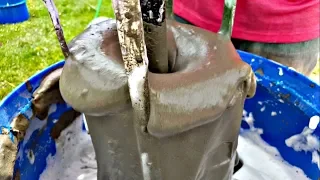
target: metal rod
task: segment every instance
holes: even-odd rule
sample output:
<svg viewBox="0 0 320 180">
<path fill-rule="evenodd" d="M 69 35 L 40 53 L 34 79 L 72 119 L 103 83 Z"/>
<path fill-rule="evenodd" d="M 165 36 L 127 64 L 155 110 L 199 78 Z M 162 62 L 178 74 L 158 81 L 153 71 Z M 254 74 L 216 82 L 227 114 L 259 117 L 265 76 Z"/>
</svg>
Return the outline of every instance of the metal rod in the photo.
<svg viewBox="0 0 320 180">
<path fill-rule="evenodd" d="M 65 58 L 66 59 L 69 55 L 70 54 L 69 49 L 65 40 L 65 39 L 64 35 L 63 30 L 60 23 L 58 10 L 57 9 L 53 1 L 54 0 L 43 0 L 47 8 L 50 15 L 50 17 L 54 26 L 58 40 L 59 41 L 62 52 Z"/>
<path fill-rule="evenodd" d="M 156 73 L 168 73 L 168 54 L 167 45 L 166 14 L 166 0 L 140 0 L 140 3 L 144 28 L 144 33 L 149 61 L 149 70 Z"/>
<path fill-rule="evenodd" d="M 138 119 L 140 126 L 146 126 L 147 122 L 148 108 L 148 99 L 147 76 L 148 66 L 149 62 L 148 60 L 144 37 L 143 21 L 142 21 L 140 5 L 139 0 L 113 0 L 112 2 L 116 19 L 117 25 L 118 36 L 123 59 L 125 68 L 128 75 L 128 83 L 132 106 Z"/>
<path fill-rule="evenodd" d="M 142 174 L 143 178 L 140 180 L 158 180 L 163 178 L 159 178 L 158 168 L 151 168 L 146 164 L 150 163 L 155 165 L 159 163 L 148 158 L 149 150 L 148 142 L 150 142 L 150 138 L 147 134 L 147 125 L 149 118 L 149 91 L 147 81 L 147 76 L 149 61 L 147 55 L 144 33 L 143 22 L 141 14 L 141 9 L 139 0 L 113 0 L 113 4 L 117 25 L 118 36 L 122 54 L 125 67 L 128 74 L 128 81 L 130 97 L 134 115 L 133 121 L 137 144 L 140 155 Z"/>
<path fill-rule="evenodd" d="M 96 12 L 94 18 L 98 18 L 99 16 L 102 4 L 102 0 L 98 0 L 98 3 L 96 8 Z"/>
<path fill-rule="evenodd" d="M 238 0 L 225 0 L 224 3 L 224 8 L 222 21 L 221 26 L 218 32 L 220 34 L 221 34 L 230 39 L 232 34 L 233 25 L 234 21 L 234 17 L 236 8 L 236 1 Z"/>
<path fill-rule="evenodd" d="M 166 18 L 172 18 L 173 12 L 173 0 L 166 0 Z"/>
</svg>

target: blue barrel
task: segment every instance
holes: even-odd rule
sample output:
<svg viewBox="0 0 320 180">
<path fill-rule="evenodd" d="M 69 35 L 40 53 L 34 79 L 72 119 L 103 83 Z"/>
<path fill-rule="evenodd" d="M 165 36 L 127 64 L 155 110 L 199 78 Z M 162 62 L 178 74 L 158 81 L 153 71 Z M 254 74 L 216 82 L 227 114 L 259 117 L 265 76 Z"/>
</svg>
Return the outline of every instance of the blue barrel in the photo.
<svg viewBox="0 0 320 180">
<path fill-rule="evenodd" d="M 8 24 L 17 23 L 25 21 L 29 19 L 29 14 L 26 2 L 26 0 L 1 0 L 0 3 L 0 24 Z"/>
<path fill-rule="evenodd" d="M 304 76 L 286 67 L 263 58 L 246 52 L 238 51 L 242 59 L 251 65 L 256 75 L 258 84 L 256 95 L 251 99 L 246 100 L 245 105 L 245 111 L 242 123 L 241 136 L 245 137 L 248 131 L 255 131 L 259 135 L 252 141 L 256 141 L 258 137 L 266 144 L 263 146 L 269 146 L 277 151 L 276 158 L 295 168 L 295 173 L 303 173 L 307 179 L 319 180 L 319 167 L 314 156 L 319 155 L 319 148 L 313 149 L 303 149 L 303 145 L 307 145 L 308 138 L 312 137 L 314 144 L 319 143 L 320 130 L 320 126 L 314 127 L 309 133 L 306 139 L 301 139 L 302 146 L 297 146 L 291 142 L 309 128 L 310 119 L 320 117 L 320 86 L 316 84 Z M 48 157 L 55 157 L 58 150 L 57 145 L 50 135 L 51 130 L 56 121 L 62 114 L 71 108 L 66 104 L 56 104 L 52 109 L 46 121 L 45 129 L 39 125 L 44 122 L 36 119 L 33 119 L 24 142 L 20 144 L 18 156 L 15 167 L 15 171 L 19 171 L 21 180 L 39 179 L 46 170 L 48 163 Z M 21 84 L 6 97 L 0 104 L 0 125 L 7 126 L 17 114 L 24 114 L 27 118 L 31 115 L 30 102 L 32 93 L 39 85 L 44 76 L 53 70 L 63 66 L 64 62 L 62 61 L 47 68 L 32 77 L 26 82 Z M 33 161 L 30 161 L 30 150 L 32 150 L 34 157 Z M 241 151 L 239 153 L 245 165 L 247 162 L 246 158 L 243 158 Z M 86 133 L 82 125 L 81 132 Z M 30 84 L 33 90 L 30 93 Z M 260 164 L 267 162 L 257 162 Z M 76 179 L 76 177 L 70 179 Z"/>
</svg>

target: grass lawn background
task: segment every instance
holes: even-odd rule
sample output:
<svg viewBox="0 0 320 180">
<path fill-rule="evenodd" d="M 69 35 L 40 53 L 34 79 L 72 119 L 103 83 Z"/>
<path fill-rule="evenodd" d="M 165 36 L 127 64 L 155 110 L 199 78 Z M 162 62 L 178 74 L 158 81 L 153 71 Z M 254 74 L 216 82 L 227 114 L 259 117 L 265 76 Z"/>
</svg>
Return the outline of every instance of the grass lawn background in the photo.
<svg viewBox="0 0 320 180">
<path fill-rule="evenodd" d="M 63 56 L 61 52 L 51 20 L 42 0 L 27 0 L 27 2 L 30 14 L 30 18 L 28 21 L 14 25 L 0 25 L 0 100 L 16 87 L 38 71 L 43 69 L 56 62 L 61 60 Z M 64 34 L 68 42 L 75 36 L 81 32 L 94 17 L 95 13 L 95 8 L 98 0 L 54 0 L 60 14 L 60 19 L 64 30 Z M 102 8 L 100 12 L 100 16 L 113 17 L 113 13 L 111 5 L 111 0 L 103 0 Z M 319 64 L 312 75 L 314 79 L 319 79 Z"/>
<path fill-rule="evenodd" d="M 27 0 L 30 17 L 28 21 L 19 24 L 11 25 L 0 25 L 0 100 L 16 87 L 38 71 L 43 69 L 54 63 L 60 61 L 63 57 L 60 48 L 51 20 L 42 0 Z M 67 42 L 82 31 L 94 17 L 95 13 L 95 10 L 98 0 L 54 0 L 55 3 L 59 12 L 61 22 Z M 111 0 L 104 0 L 100 12 L 100 16 L 114 17 L 111 5 Z"/>
</svg>

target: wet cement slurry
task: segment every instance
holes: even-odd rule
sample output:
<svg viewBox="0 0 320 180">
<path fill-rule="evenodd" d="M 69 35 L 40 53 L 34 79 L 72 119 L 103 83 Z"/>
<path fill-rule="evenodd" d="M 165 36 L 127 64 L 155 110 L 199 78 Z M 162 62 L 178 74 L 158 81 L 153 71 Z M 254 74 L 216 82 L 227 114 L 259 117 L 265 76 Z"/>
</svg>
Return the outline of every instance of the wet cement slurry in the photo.
<svg viewBox="0 0 320 180">
<path fill-rule="evenodd" d="M 98 169 L 98 179 L 114 178 L 127 179 L 175 179 L 188 179 L 215 178 L 220 180 L 231 178 L 237 144 L 237 137 L 240 127 L 244 98 L 253 96 L 255 92 L 255 78 L 250 66 L 241 60 L 230 41 L 221 36 L 195 27 L 168 21 L 167 26 L 168 59 L 170 72 L 162 74 L 148 72 L 148 80 L 150 112 L 147 127 L 136 127 L 132 124 L 134 120 L 128 87 L 128 81 L 123 63 L 116 31 L 116 21 L 108 20 L 91 26 L 77 37 L 73 39 L 69 46 L 72 54 L 67 60 L 60 79 L 60 88 L 63 99 L 77 111 L 85 113 L 88 125 L 97 157 Z M 143 137 L 143 148 L 137 146 L 137 141 L 141 142 L 140 137 Z"/>
</svg>

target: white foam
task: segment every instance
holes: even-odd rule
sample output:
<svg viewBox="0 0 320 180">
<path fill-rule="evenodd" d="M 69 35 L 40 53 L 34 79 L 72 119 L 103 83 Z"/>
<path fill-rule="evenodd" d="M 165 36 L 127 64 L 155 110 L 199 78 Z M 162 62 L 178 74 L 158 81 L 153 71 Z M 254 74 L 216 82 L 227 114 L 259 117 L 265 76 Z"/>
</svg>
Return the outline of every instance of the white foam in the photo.
<svg viewBox="0 0 320 180">
<path fill-rule="evenodd" d="M 250 131 L 255 132 L 257 132 L 259 134 L 263 134 L 263 129 L 259 128 L 255 128 L 254 125 L 254 118 L 252 113 L 250 111 L 249 115 L 244 109 L 243 112 L 243 120 L 249 125 Z"/>
<path fill-rule="evenodd" d="M 309 124 L 309 128 L 313 130 L 315 130 L 316 129 L 318 125 L 320 120 L 319 116 L 312 116 L 310 119 Z"/>
<path fill-rule="evenodd" d="M 312 154 L 312 162 L 316 164 L 317 164 L 318 168 L 320 169 L 320 157 L 318 152 L 317 151 L 313 151 Z"/>
<path fill-rule="evenodd" d="M 279 72 L 279 76 L 283 76 L 283 69 L 280 67 L 278 67 Z"/>
<path fill-rule="evenodd" d="M 44 120 L 40 120 L 37 118 L 33 118 L 30 122 L 29 126 L 26 132 L 26 136 L 25 134 L 23 142 L 23 148 L 29 140 L 31 135 L 32 135 L 33 132 L 39 129 L 41 129 L 47 124 L 47 120 L 46 119 Z"/>
<path fill-rule="evenodd" d="M 313 130 L 308 128 L 309 127 L 305 127 L 303 131 L 299 134 L 294 135 L 285 140 L 285 142 L 287 146 L 292 148 L 296 151 L 302 151 L 309 152 L 316 151 L 319 149 L 320 145 L 319 138 L 312 134 L 313 132 Z"/>
<path fill-rule="evenodd" d="M 264 132 L 260 129 L 254 127 L 254 118 L 252 114 L 245 111 L 243 111 L 243 118 L 250 125 L 250 130 L 242 130 L 241 136 L 239 138 L 238 148 L 237 150 L 241 158 L 244 162 L 244 166 L 233 176 L 233 180 L 291 180 L 295 179 L 304 180 L 309 180 L 300 168 L 292 166 L 285 161 L 284 161 L 277 149 L 271 146 L 261 139 L 260 135 Z M 56 143 L 57 151 L 55 155 L 47 157 L 47 167 L 41 175 L 39 180 L 53 180 L 57 179 L 62 180 L 76 179 L 77 180 L 97 180 L 97 166 L 93 147 L 90 136 L 85 132 L 82 131 L 82 120 L 81 116 L 62 132 Z M 142 164 L 146 165 L 142 169 L 147 170 L 148 162 L 147 154 L 142 154 Z M 319 153 L 313 153 L 313 161 L 319 165 Z"/>
<path fill-rule="evenodd" d="M 273 111 L 271 112 L 271 116 L 276 116 L 277 114 L 277 112 Z"/>
<path fill-rule="evenodd" d="M 312 163 L 318 164 L 317 165 L 320 170 L 319 159 L 319 154 L 318 152 L 320 148 L 320 142 L 318 137 L 312 134 L 314 131 L 315 130 L 308 128 L 310 127 L 305 127 L 303 131 L 299 134 L 294 135 L 289 138 L 285 140 L 285 142 L 287 146 L 292 148 L 296 151 L 312 152 Z"/>
<path fill-rule="evenodd" d="M 240 157 L 243 161 L 244 165 L 233 177 L 234 180 L 291 180 L 295 179 L 304 180 L 309 180 L 309 179 L 300 168 L 291 165 L 285 161 L 283 159 L 280 154 L 276 148 L 271 146 L 261 139 L 260 135 L 256 132 L 249 131 L 243 131 L 239 139 L 237 151 Z"/>
<path fill-rule="evenodd" d="M 93 147 L 90 136 L 86 132 L 82 131 L 82 116 L 78 117 L 69 127 L 62 131 L 60 137 L 56 141 L 56 154 L 53 156 L 49 155 L 47 158 L 47 167 L 41 175 L 39 180 L 52 180 L 56 179 L 63 180 L 68 180 L 72 179 L 81 180 L 97 180 L 97 164 L 95 159 L 95 155 Z"/>
<path fill-rule="evenodd" d="M 279 152 L 276 148 L 271 146 L 263 140 L 260 135 L 262 133 L 254 127 L 254 118 L 252 114 L 247 112 L 244 109 L 243 114 L 243 120 L 249 124 L 250 130 L 245 130 L 241 129 L 241 134 L 238 140 L 238 146 L 237 151 L 244 164 L 242 168 L 233 176 L 233 180 L 291 180 L 295 179 L 304 180 L 309 180 L 309 179 L 300 168 L 291 165 L 282 158 Z M 313 160 L 314 158 L 316 162 L 316 157 L 319 154 L 315 154 Z"/>
</svg>

